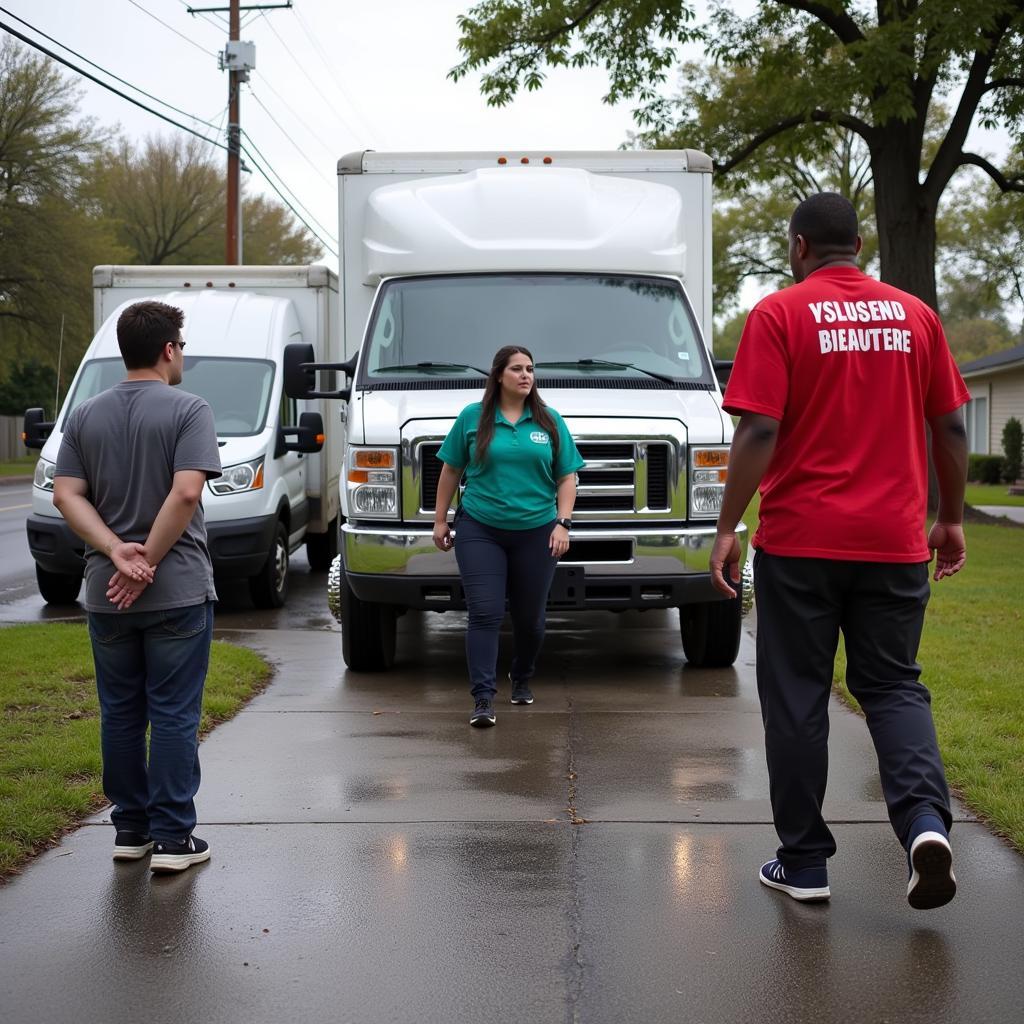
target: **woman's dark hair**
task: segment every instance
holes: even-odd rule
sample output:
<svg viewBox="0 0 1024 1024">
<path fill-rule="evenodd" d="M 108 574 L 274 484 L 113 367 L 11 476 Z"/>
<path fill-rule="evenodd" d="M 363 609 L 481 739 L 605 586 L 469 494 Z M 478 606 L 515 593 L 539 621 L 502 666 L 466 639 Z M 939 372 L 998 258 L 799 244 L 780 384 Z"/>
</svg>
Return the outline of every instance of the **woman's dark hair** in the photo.
<svg viewBox="0 0 1024 1024">
<path fill-rule="evenodd" d="M 499 403 L 502 375 L 513 356 L 520 354 L 527 356 L 533 362 L 533 354 L 521 346 L 504 346 L 494 355 L 482 402 L 482 407 L 475 440 L 475 460 L 479 465 L 485 462 L 494 433 L 495 415 Z M 525 400 L 525 405 L 530 411 L 534 422 L 549 435 L 552 447 L 553 467 L 557 464 L 559 439 L 556 424 L 545 403 L 538 394 L 535 382 Z"/>
<path fill-rule="evenodd" d="M 120 315 L 116 329 L 118 343 L 126 369 L 130 370 L 151 368 L 156 365 L 163 350 L 167 343 L 179 341 L 185 315 L 181 309 L 155 300 L 146 300 L 127 307 Z"/>
</svg>

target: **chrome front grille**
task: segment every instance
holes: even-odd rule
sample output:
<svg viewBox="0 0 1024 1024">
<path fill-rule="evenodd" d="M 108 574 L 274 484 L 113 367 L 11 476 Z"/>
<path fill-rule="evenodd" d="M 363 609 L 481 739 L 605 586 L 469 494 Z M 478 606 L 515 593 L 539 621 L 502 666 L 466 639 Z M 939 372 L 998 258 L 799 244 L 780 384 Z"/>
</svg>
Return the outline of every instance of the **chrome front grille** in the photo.
<svg viewBox="0 0 1024 1024">
<path fill-rule="evenodd" d="M 682 453 L 676 456 L 676 446 L 669 440 L 652 440 L 588 439 L 576 438 L 577 447 L 586 464 L 578 473 L 577 497 L 573 515 L 583 520 L 609 518 L 619 519 L 652 514 L 665 518 L 677 511 L 672 500 L 678 495 L 683 463 Z M 417 470 L 420 513 L 433 510 L 441 465 L 436 455 L 441 443 L 423 441 L 410 447 L 420 455 Z"/>
</svg>

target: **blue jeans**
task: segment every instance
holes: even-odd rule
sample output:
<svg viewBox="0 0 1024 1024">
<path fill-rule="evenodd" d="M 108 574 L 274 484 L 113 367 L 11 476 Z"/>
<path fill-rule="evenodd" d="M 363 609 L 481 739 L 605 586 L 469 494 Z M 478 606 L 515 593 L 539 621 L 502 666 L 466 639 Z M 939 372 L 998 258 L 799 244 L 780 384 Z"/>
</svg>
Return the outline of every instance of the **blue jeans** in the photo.
<svg viewBox="0 0 1024 1024">
<path fill-rule="evenodd" d="M 526 683 L 532 676 L 544 635 L 546 602 L 557 564 L 548 547 L 554 521 L 534 529 L 510 530 L 491 527 L 476 520 L 460 508 L 457 514 L 455 551 L 468 610 L 466 649 L 472 695 L 476 698 L 494 696 L 500 628 L 505 614 L 506 594 L 513 625 L 514 655 L 510 673 L 513 680 Z"/>
<path fill-rule="evenodd" d="M 88 613 L 100 706 L 104 793 L 114 806 L 110 819 L 117 829 L 152 835 L 157 840 L 184 841 L 196 825 L 194 797 L 199 787 L 198 731 L 213 628 L 213 604 L 208 602 L 188 607 L 149 612 Z M 146 726 L 150 727 L 149 758 L 146 762 Z"/>
</svg>

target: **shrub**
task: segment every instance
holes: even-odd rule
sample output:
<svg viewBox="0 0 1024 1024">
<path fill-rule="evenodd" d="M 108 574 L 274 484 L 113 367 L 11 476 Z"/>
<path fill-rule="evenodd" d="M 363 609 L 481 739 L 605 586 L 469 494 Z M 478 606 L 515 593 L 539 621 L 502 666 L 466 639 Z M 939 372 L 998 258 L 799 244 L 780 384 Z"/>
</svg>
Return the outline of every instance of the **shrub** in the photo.
<svg viewBox="0 0 1024 1024">
<path fill-rule="evenodd" d="M 1011 484 L 1015 483 L 1021 476 L 1022 452 L 1023 443 L 1022 438 L 1022 423 L 1015 417 L 1010 417 L 1004 426 L 1002 434 L 1002 445 L 1004 453 L 1004 462 L 1001 475 L 1004 482 Z"/>
<path fill-rule="evenodd" d="M 986 484 L 999 484 L 1002 475 L 1004 466 L 1004 458 L 999 455 L 970 454 L 969 459 L 968 477 L 971 482 Z"/>
</svg>

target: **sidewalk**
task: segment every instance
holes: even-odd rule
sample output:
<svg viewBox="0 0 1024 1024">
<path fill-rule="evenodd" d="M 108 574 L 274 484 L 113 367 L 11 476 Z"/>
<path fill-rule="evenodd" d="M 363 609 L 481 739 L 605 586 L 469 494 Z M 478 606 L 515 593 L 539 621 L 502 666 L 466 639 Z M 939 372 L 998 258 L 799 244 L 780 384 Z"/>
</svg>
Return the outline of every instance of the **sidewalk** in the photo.
<svg viewBox="0 0 1024 1024">
<path fill-rule="evenodd" d="M 954 838 L 959 897 L 940 911 L 914 912 L 905 904 L 905 860 L 888 827 L 864 722 L 832 702 L 832 775 L 826 809 L 841 849 L 830 865 L 831 905 L 800 905 L 757 884 L 757 867 L 775 852 L 749 636 L 734 670 L 697 672 L 684 667 L 671 617 L 653 611 L 645 615 L 552 619 L 534 707 L 499 705 L 497 729 L 471 730 L 463 677 L 461 616 L 410 616 L 402 620 L 404 661 L 389 676 L 345 675 L 334 630 L 219 634 L 255 647 L 279 665 L 275 684 L 204 743 L 199 835 L 211 841 L 213 860 L 176 878 L 152 878 L 145 865 L 111 863 L 112 829 L 98 816 L 0 891 L 0 1008 L 7 1024 L 71 1022 L 308 1022 L 682 1024 L 919 1021 L 971 1024 L 1018 1019 L 1024 1000 L 1024 861 L 958 806 Z"/>
</svg>

